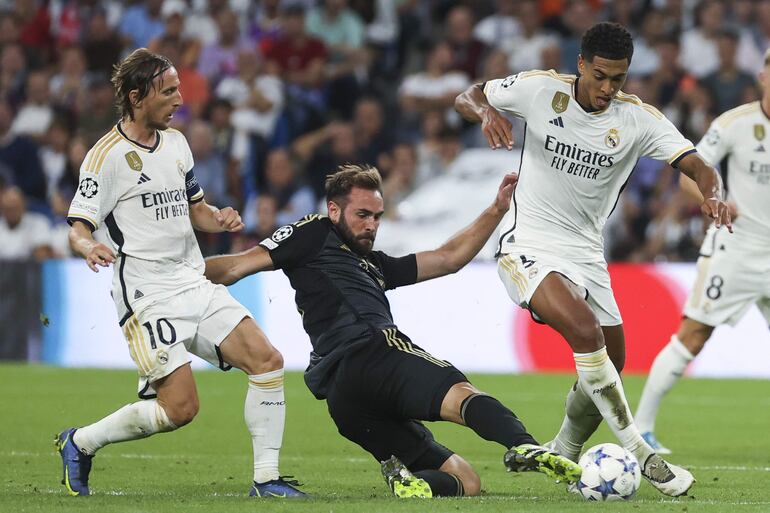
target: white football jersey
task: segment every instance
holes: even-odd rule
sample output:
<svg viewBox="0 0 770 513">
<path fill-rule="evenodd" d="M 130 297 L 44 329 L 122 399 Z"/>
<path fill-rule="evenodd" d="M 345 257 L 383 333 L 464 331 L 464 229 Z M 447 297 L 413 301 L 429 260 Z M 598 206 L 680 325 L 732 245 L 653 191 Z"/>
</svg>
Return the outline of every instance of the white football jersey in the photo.
<svg viewBox="0 0 770 513">
<path fill-rule="evenodd" d="M 107 228 L 110 240 L 118 258 L 114 265 L 113 294 L 121 318 L 130 316 L 134 301 L 165 298 L 206 281 L 203 275 L 205 266 L 189 216 L 189 205 L 203 199 L 203 193 L 193 173 L 193 158 L 185 137 L 174 129 L 159 131 L 156 144 L 152 148 L 130 141 L 117 125 L 88 151 L 80 170 L 79 185 L 68 212 L 68 222 L 81 221 L 94 230 L 104 223 Z"/>
<path fill-rule="evenodd" d="M 707 132 L 697 146 L 698 151 L 706 161 L 716 166 L 727 156 L 727 187 L 728 199 L 736 203 L 739 214 L 734 223 L 735 235 L 747 244 L 770 244 L 770 138 L 770 120 L 763 111 L 759 102 L 753 102 L 725 112 L 714 121 Z"/>
<path fill-rule="evenodd" d="M 696 149 L 657 109 L 641 102 L 636 96 L 619 93 L 606 110 L 599 112 L 586 112 L 575 99 L 577 79 L 574 75 L 562 75 L 552 71 L 530 71 L 486 82 L 484 92 L 491 106 L 524 119 L 526 123 L 518 181 L 511 208 L 502 222 L 498 250 L 503 254 L 515 251 L 537 250 L 584 262 L 604 260 L 602 229 L 639 158 L 645 156 L 675 164 L 682 158 Z"/>
</svg>

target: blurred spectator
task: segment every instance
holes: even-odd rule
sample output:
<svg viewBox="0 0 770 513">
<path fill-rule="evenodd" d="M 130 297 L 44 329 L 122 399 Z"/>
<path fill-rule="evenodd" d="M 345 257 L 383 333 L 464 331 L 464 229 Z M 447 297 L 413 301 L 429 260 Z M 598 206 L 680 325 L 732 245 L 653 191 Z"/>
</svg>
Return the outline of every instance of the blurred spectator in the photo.
<svg viewBox="0 0 770 513">
<path fill-rule="evenodd" d="M 227 77 L 220 82 L 216 90 L 216 97 L 227 99 L 235 108 L 229 120 L 235 130 L 234 151 L 243 160 L 252 150 L 266 148 L 272 137 L 277 120 L 284 103 L 282 81 L 275 76 L 264 73 L 264 64 L 255 49 L 241 49 L 238 58 L 238 76 Z"/>
<path fill-rule="evenodd" d="M 58 189 L 58 185 L 66 171 L 68 146 L 71 138 L 71 132 L 67 123 L 61 119 L 55 119 L 51 124 L 45 136 L 43 145 L 40 149 L 40 160 L 45 175 L 47 187 L 47 196 L 50 200 Z"/>
<path fill-rule="evenodd" d="M 356 73 L 364 73 L 368 58 L 364 45 L 364 25 L 360 17 L 347 6 L 347 0 L 322 0 L 320 5 L 307 13 L 305 24 L 307 33 L 320 39 L 326 46 L 329 56 L 325 72 L 325 76 L 328 83 L 327 94 L 327 104 L 330 109 L 346 119 L 350 118 L 353 104 L 359 95 L 360 89 Z"/>
<path fill-rule="evenodd" d="M 516 16 L 518 9 L 518 0 L 496 0 L 496 9 L 495 13 L 483 19 L 476 24 L 473 33 L 476 39 L 491 47 L 499 48 L 511 40 L 518 37 L 521 32 L 521 25 Z"/>
<path fill-rule="evenodd" d="M 234 201 L 227 193 L 228 178 L 227 173 L 227 164 L 223 155 L 216 151 L 214 144 L 214 137 L 210 125 L 202 121 L 193 121 L 190 125 L 187 132 L 188 140 L 195 164 L 195 175 L 205 194 L 206 202 L 215 205 L 233 205 Z"/>
<path fill-rule="evenodd" d="M 14 133 L 10 130 L 13 117 L 13 112 L 10 106 L 6 101 L 0 100 L 0 167 L 6 168 L 2 173 L 8 176 L 10 183 L 20 188 L 27 197 L 33 198 L 41 202 L 45 202 L 46 196 L 46 187 L 45 178 L 38 155 L 38 146 L 31 139 Z"/>
<path fill-rule="evenodd" d="M 452 109 L 456 96 L 467 88 L 471 83 L 468 75 L 462 71 L 452 71 L 452 55 L 450 46 L 445 40 L 435 44 L 428 53 L 424 71 L 406 76 L 399 89 L 399 97 L 402 110 L 407 116 L 406 121 L 417 122 L 415 115 L 419 115 L 429 110 L 443 110 L 448 119 L 455 116 Z"/>
<path fill-rule="evenodd" d="M 259 218 L 258 203 L 260 197 L 269 196 L 275 199 L 274 219 L 271 223 L 280 226 L 293 223 L 299 219 L 315 211 L 315 196 L 310 188 L 301 182 L 290 154 L 286 149 L 277 149 L 270 152 L 266 159 L 265 173 L 266 181 L 265 186 L 260 192 L 259 196 L 250 198 L 245 209 L 244 223 L 247 231 L 256 231 L 262 223 Z"/>
<path fill-rule="evenodd" d="M 25 91 L 26 101 L 18 111 L 11 127 L 11 131 L 16 134 L 27 135 L 37 138 L 42 138 L 50 125 L 53 118 L 53 110 L 50 100 L 49 82 L 47 73 L 43 71 L 36 71 L 29 74 Z"/>
<path fill-rule="evenodd" d="M 78 118 L 77 133 L 83 137 L 89 146 L 93 144 L 110 130 L 118 122 L 118 115 L 114 103 L 114 87 L 106 77 L 100 77 L 91 82 L 85 102 L 82 114 Z"/>
<path fill-rule="evenodd" d="M 545 31 L 542 26 L 537 0 L 524 0 L 519 3 L 518 13 L 521 24 L 521 33 L 518 37 L 505 41 L 501 48 L 510 55 L 509 66 L 512 73 L 529 70 L 545 68 L 542 56 L 545 49 L 553 47 L 559 51 L 559 42 L 556 36 Z"/>
<path fill-rule="evenodd" d="M 67 215 L 72 198 L 79 183 L 79 170 L 92 144 L 87 144 L 83 138 L 77 136 L 69 140 L 69 145 L 66 152 L 66 160 L 63 173 L 56 184 L 50 199 L 52 212 L 55 219 L 66 220 Z"/>
<path fill-rule="evenodd" d="M 704 0 L 695 7 L 696 27 L 684 32 L 681 39 L 681 63 L 684 69 L 696 77 L 701 78 L 717 70 L 720 62 L 717 40 L 726 18 L 726 6 L 719 0 Z M 740 37 L 738 44 L 736 60 L 738 68 L 752 75 L 760 70 L 763 57 L 749 36 L 745 35 Z"/>
<path fill-rule="evenodd" d="M 52 101 L 56 104 L 64 107 L 76 113 L 83 107 L 88 90 L 89 80 L 86 74 L 86 62 L 82 51 L 79 47 L 73 46 L 63 50 L 59 62 L 59 72 L 51 78 L 49 86 Z"/>
<path fill-rule="evenodd" d="M 197 38 L 204 47 L 215 43 L 219 40 L 220 30 L 217 21 L 220 12 L 228 8 L 228 0 L 207 0 L 201 3 L 205 8 L 201 10 L 196 10 L 186 16 L 184 31 L 185 38 Z"/>
<path fill-rule="evenodd" d="M 27 61 L 23 50 L 20 44 L 13 43 L 3 46 L 0 56 L 0 96 L 15 105 L 21 101 L 24 95 L 24 90 L 26 82 L 27 70 Z"/>
<path fill-rule="evenodd" d="M 162 47 L 172 44 L 176 46 L 177 57 L 173 61 L 177 69 L 181 66 L 188 68 L 196 67 L 201 50 L 201 42 L 196 38 L 191 38 L 182 34 L 185 22 L 185 15 L 188 8 L 183 0 L 165 0 L 161 12 L 164 23 L 164 32 L 150 41 L 148 48 L 151 52 L 163 54 Z"/>
<path fill-rule="evenodd" d="M 99 74 L 105 77 L 110 77 L 112 70 L 112 66 L 119 60 L 123 47 L 123 42 L 116 32 L 109 26 L 106 13 L 98 8 L 88 21 L 87 28 L 82 46 L 87 63 L 88 70 Z"/>
<path fill-rule="evenodd" d="M 180 90 L 184 102 L 179 111 L 179 119 L 184 122 L 191 117 L 195 119 L 200 118 L 210 98 L 209 81 L 197 69 L 197 50 L 188 47 L 189 51 L 187 57 L 183 56 L 185 42 L 172 36 L 164 36 L 158 42 L 158 52 L 168 58 L 174 65 L 177 71 L 180 82 Z"/>
<path fill-rule="evenodd" d="M 563 16 L 563 23 L 566 30 L 561 45 L 561 61 L 563 70 L 568 73 L 573 74 L 577 74 L 577 62 L 580 51 L 580 44 L 583 33 L 597 22 L 596 12 L 586 0 L 572 0 L 568 5 Z"/>
<path fill-rule="evenodd" d="M 357 152 L 354 129 L 352 123 L 333 122 L 317 130 L 309 133 L 295 140 L 292 146 L 292 150 L 302 163 L 306 163 L 306 177 L 317 199 L 325 196 L 324 183 L 326 176 L 335 170 L 339 165 L 347 163 L 363 163 Z"/>
<path fill-rule="evenodd" d="M 362 98 L 355 104 L 353 122 L 356 138 L 357 155 L 361 161 L 368 162 L 377 166 L 388 151 L 393 147 L 393 134 L 391 130 L 386 124 L 382 104 L 378 99 L 372 96 Z"/>
<path fill-rule="evenodd" d="M 458 5 L 449 11 L 446 21 L 446 39 L 452 49 L 452 69 L 464 72 L 472 80 L 481 75 L 481 67 L 488 48 L 484 43 L 475 38 L 473 31 L 474 23 L 473 13 L 470 8 L 464 5 Z"/>
<path fill-rule="evenodd" d="M 641 26 L 641 33 L 634 38 L 634 51 L 632 60 L 629 70 L 629 75 L 633 76 L 638 75 L 646 76 L 652 74 L 662 65 L 658 54 L 655 49 L 655 44 L 663 37 L 664 33 L 663 13 L 658 10 L 650 10 L 644 16 Z"/>
<path fill-rule="evenodd" d="M 131 50 L 142 47 L 147 47 L 152 39 L 163 33 L 164 29 L 164 24 L 161 15 L 161 9 L 163 4 L 163 0 L 144 0 L 128 8 L 123 14 L 120 24 L 120 32 L 128 49 Z"/>
<path fill-rule="evenodd" d="M 0 249 L 0 260 L 23 260 L 31 258 L 39 261 L 54 256 L 49 243 L 50 224 L 44 215 L 27 211 L 23 192 L 15 187 L 6 187 L 0 196 Z"/>
<path fill-rule="evenodd" d="M 441 134 L 445 132 L 448 128 L 443 111 L 433 110 L 425 113 L 422 119 L 420 140 L 417 146 L 417 158 L 418 164 L 417 187 L 434 176 L 434 170 L 440 166 Z"/>
<path fill-rule="evenodd" d="M 270 237 L 280 225 L 277 222 L 277 202 L 276 198 L 268 194 L 260 194 L 243 214 L 247 217 L 251 215 L 251 210 L 254 210 L 254 218 L 253 225 L 237 235 L 233 243 L 231 252 L 239 252 L 252 248 L 265 239 Z"/>
<path fill-rule="evenodd" d="M 412 192 L 416 189 L 418 183 L 417 178 L 417 153 L 414 145 L 402 143 L 395 146 L 386 160 L 384 167 L 386 177 L 383 182 L 383 195 L 386 207 L 386 217 L 393 219 L 398 218 L 398 204 Z"/>
<path fill-rule="evenodd" d="M 20 27 L 19 41 L 25 48 L 36 63 L 41 64 L 48 62 L 53 49 L 53 38 L 50 31 L 51 21 L 48 9 L 48 2 L 39 2 L 35 0 L 14 0 L 13 5 L 13 11 Z"/>
<path fill-rule="evenodd" d="M 715 116 L 744 103 L 759 99 L 753 76 L 738 69 L 736 61 L 736 54 L 739 42 L 739 36 L 736 30 L 722 29 L 717 37 L 718 51 L 720 62 L 719 69 L 707 75 L 699 81 L 700 86 L 704 88 L 709 95 L 712 101 L 710 113 Z"/>
<path fill-rule="evenodd" d="M 264 48 L 278 38 L 281 32 L 281 25 L 280 8 L 281 0 L 263 0 L 257 5 L 253 21 L 248 30 L 249 38 L 256 42 L 262 48 Z"/>
<path fill-rule="evenodd" d="M 234 76 L 238 73 L 237 65 L 238 55 L 241 49 L 250 47 L 248 40 L 242 38 L 236 14 L 231 9 L 222 9 L 217 16 L 217 21 L 219 29 L 219 37 L 217 41 L 203 47 L 198 64 L 198 71 L 203 75 L 214 85 L 227 76 Z"/>
<path fill-rule="evenodd" d="M 3 48 L 7 45 L 19 43 L 20 31 L 18 21 L 12 12 L 5 11 L 0 13 L 0 48 Z"/>
</svg>

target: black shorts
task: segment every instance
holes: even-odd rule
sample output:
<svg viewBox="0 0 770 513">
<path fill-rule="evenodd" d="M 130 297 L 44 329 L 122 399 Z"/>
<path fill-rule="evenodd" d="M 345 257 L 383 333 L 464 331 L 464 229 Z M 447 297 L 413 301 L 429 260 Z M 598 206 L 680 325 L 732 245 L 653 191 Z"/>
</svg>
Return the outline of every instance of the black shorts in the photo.
<svg viewBox="0 0 770 513">
<path fill-rule="evenodd" d="M 464 374 L 449 363 L 434 357 L 416 345 L 394 328 L 380 332 L 369 342 L 346 354 L 340 362 L 329 388 L 327 403 L 332 418 L 343 436 L 361 446 L 379 461 L 383 461 L 395 455 L 412 471 L 438 468 L 454 453 L 435 441 L 431 433 L 419 420 L 440 421 L 440 406 L 446 394 L 453 385 L 468 381 Z"/>
</svg>

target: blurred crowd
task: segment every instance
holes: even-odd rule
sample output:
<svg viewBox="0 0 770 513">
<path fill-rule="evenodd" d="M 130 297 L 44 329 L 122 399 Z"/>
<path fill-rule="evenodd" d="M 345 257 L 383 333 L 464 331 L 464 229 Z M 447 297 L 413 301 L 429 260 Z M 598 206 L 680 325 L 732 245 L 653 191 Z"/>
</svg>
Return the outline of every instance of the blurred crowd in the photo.
<svg viewBox="0 0 770 513">
<path fill-rule="evenodd" d="M 383 174 L 388 217 L 398 216 L 398 204 L 417 188 L 445 172 L 464 150 L 485 145 L 478 127 L 465 124 L 452 109 L 455 96 L 471 84 L 529 69 L 551 69 L 575 74 L 581 34 L 596 21 L 609 20 L 623 23 L 634 34 L 635 50 L 626 91 L 659 108 L 696 144 L 716 114 L 760 97 L 755 78 L 770 42 L 770 1 L 736 0 L 149 0 L 0 0 L 0 259 L 68 257 L 66 213 L 78 181 L 78 171 L 88 149 L 117 121 L 110 75 L 113 65 L 134 48 L 145 47 L 171 58 L 179 73 L 184 104 L 172 124 L 186 134 L 195 159 L 195 172 L 210 204 L 240 208 L 247 229 L 241 234 L 201 234 L 203 254 L 243 249 L 256 243 L 279 226 L 321 209 L 324 176 L 343 162 L 366 162 L 377 165 Z M 677 190 L 677 173 L 663 162 L 641 160 L 605 230 L 610 260 L 694 260 L 705 226 L 698 209 Z M 522 125 L 517 123 L 515 133 L 521 141 Z"/>
</svg>

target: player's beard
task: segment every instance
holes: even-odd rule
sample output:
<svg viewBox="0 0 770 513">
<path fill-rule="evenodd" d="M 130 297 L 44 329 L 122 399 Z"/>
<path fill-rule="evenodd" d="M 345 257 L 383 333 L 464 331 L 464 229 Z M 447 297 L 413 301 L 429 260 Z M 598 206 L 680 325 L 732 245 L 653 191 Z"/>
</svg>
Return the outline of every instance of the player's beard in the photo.
<svg viewBox="0 0 770 513">
<path fill-rule="evenodd" d="M 374 239 L 374 235 L 365 235 L 355 236 L 352 230 L 345 220 L 344 211 L 340 213 L 339 221 L 336 224 L 337 229 L 345 244 L 356 253 L 363 256 L 369 254 L 372 250 Z M 361 241 L 371 241 L 371 246 L 366 245 Z"/>
</svg>

